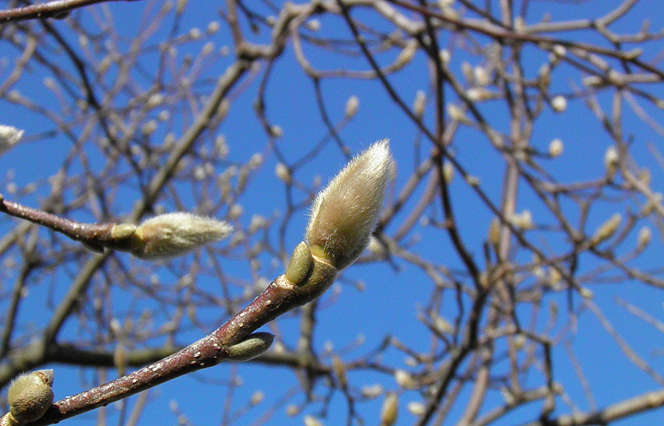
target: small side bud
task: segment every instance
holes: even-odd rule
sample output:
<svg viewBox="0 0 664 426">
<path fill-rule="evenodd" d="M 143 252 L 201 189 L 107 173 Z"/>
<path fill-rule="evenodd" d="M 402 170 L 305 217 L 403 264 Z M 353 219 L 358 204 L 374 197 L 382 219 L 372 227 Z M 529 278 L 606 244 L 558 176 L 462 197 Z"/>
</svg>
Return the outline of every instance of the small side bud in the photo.
<svg viewBox="0 0 664 426">
<path fill-rule="evenodd" d="M 205 217 L 197 216 L 189 213 L 179 212 L 160 215 L 147 220 L 137 227 L 133 235 L 129 251 L 137 257 L 148 259 L 177 256 L 210 242 L 219 240 L 230 234 L 232 227 L 225 222 Z M 124 229 L 120 228 L 117 233 L 128 232 L 130 228 Z"/>
<path fill-rule="evenodd" d="M 342 269 L 356 260 L 368 243 L 370 234 L 374 229 L 383 201 L 386 186 L 394 167 L 387 139 L 374 144 L 363 153 L 352 160 L 329 184 L 316 198 L 312 207 L 312 214 L 307 228 L 306 237 L 313 253 L 317 256 L 321 255 L 337 269 Z"/>
<path fill-rule="evenodd" d="M 51 405 L 54 397 L 52 389 L 53 379 L 53 370 L 40 370 L 18 376 L 11 384 L 8 391 L 8 401 L 10 408 L 9 419 L 9 424 L 20 425 L 35 421 L 41 418 Z"/>
<path fill-rule="evenodd" d="M 226 347 L 226 351 L 230 360 L 237 361 L 246 361 L 254 358 L 260 355 L 270 347 L 275 336 L 269 333 L 259 332 L 250 335 L 243 341 L 231 346 Z"/>
<path fill-rule="evenodd" d="M 292 283 L 296 285 L 304 283 L 311 274 L 314 264 L 313 258 L 310 250 L 306 243 L 300 242 L 293 252 L 286 271 L 286 278 Z"/>
<path fill-rule="evenodd" d="M 425 92 L 421 90 L 417 90 L 415 99 L 413 103 L 413 110 L 414 114 L 418 117 L 422 117 L 424 113 L 426 105 L 427 98 Z"/>
<path fill-rule="evenodd" d="M 336 376 L 338 381 L 342 388 L 346 388 L 348 383 L 347 380 L 346 369 L 344 364 L 342 360 L 338 356 L 334 356 L 332 360 L 332 364 L 333 370 Z"/>
<path fill-rule="evenodd" d="M 646 226 L 644 226 L 639 230 L 637 240 L 637 249 L 640 251 L 646 248 L 650 242 L 651 241 L 652 233 L 650 228 Z"/>
<path fill-rule="evenodd" d="M 493 218 L 490 223 L 490 225 L 488 235 L 488 240 L 492 245 L 496 246 L 499 244 L 500 238 L 500 222 L 497 218 Z"/>
<path fill-rule="evenodd" d="M 605 152 L 604 160 L 604 164 L 608 175 L 613 175 L 618 167 L 619 157 L 618 152 L 615 146 L 610 146 Z"/>
</svg>

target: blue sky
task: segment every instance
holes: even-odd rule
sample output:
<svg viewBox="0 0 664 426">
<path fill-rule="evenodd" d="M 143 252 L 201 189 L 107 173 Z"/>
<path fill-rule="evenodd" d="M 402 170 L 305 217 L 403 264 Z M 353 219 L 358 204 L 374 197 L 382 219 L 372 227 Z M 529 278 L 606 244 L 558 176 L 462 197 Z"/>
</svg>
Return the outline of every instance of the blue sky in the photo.
<svg viewBox="0 0 664 426">
<path fill-rule="evenodd" d="M 398 272 L 386 264 L 352 266 L 323 297 L 314 344 L 320 354 L 330 342 L 335 350 L 352 347 L 340 355 L 347 361 L 363 357 L 390 334 L 414 349 L 427 351 L 432 338 L 416 315 L 426 307 L 433 283 L 421 271 L 397 259 Z M 265 392 L 266 400 L 243 416 L 240 424 L 256 423 L 288 391 L 296 395 L 288 404 L 304 404 L 304 394 L 290 369 L 254 365 L 224 364 L 160 385 L 150 391 L 149 402 L 142 417 L 143 424 L 176 423 L 168 402 L 177 400 L 177 410 L 195 424 L 219 424 L 231 393 L 233 412 L 241 409 L 255 391 Z M 556 302 L 560 311 L 555 330 L 577 329 L 566 333 L 554 353 L 555 379 L 563 383 L 570 398 L 584 411 L 590 409 L 565 349 L 566 343 L 583 367 L 599 407 L 661 387 L 632 365 L 593 315 L 582 311 L 576 324 L 568 322 L 566 293 L 549 293 L 543 306 Z M 399 111 L 377 81 L 329 79 L 320 83 L 332 122 L 341 122 L 348 97 L 355 94 L 361 100 L 358 114 L 339 133 L 355 154 L 377 139 L 390 138 L 398 171 L 390 197 L 399 191 L 410 175 L 415 159 L 412 147 L 418 131 Z M 226 165 L 246 163 L 257 152 L 264 157 L 240 201 L 245 212 L 238 220 L 246 226 L 254 214 L 280 219 L 285 207 L 284 187 L 273 175 L 278 160 L 252 110 L 264 66 L 236 92 L 229 114 L 217 133 L 225 134 L 231 151 Z M 560 138 L 566 144 L 563 156 L 542 163 L 563 183 L 598 178 L 604 175 L 603 155 L 611 140 L 581 100 L 569 99 L 567 111 L 559 115 L 548 109 L 537 121 L 530 144 L 545 152 L 551 139 Z M 316 106 L 313 85 L 296 62 L 290 45 L 276 63 L 266 93 L 268 119 L 283 128 L 283 136 L 275 141 L 276 147 L 292 162 L 313 143 L 328 135 Z M 62 134 L 30 143 L 30 137 L 54 128 L 52 123 L 0 99 L 1 122 L 26 129 L 26 141 L 0 158 L 1 184 L 39 182 L 38 191 L 21 197 L 20 202 L 35 206 L 48 190 L 47 178 L 56 173 L 71 144 Z M 661 349 L 661 333 L 630 314 L 615 301 L 619 297 L 659 318 L 663 317 L 661 292 L 636 281 L 593 284 L 594 300 L 619 331 L 658 372 L 664 364 L 655 351 Z M 481 180 L 481 187 L 498 204 L 505 163 L 479 132 L 463 127 L 456 136 L 453 147 L 459 161 Z M 482 247 L 492 215 L 457 175 L 450 188 L 461 233 L 479 263 L 483 263 Z M 116 42 L 125 51 L 137 30 L 145 25 L 144 7 L 158 7 L 158 2 L 116 2 L 79 12 L 90 29 L 104 19 L 101 10 L 111 11 L 115 29 L 125 36 Z M 650 168 L 654 190 L 663 183 L 662 169 L 648 147 L 649 142 L 661 150 L 660 136 L 640 120 L 628 106 L 624 106 L 624 132 L 633 139 L 632 154 L 639 166 Z M 462 267 L 445 233 L 420 224 L 408 235 L 415 243 L 411 249 L 452 269 Z M 602 15 L 620 1 L 587 1 L 572 5 L 541 1 L 532 3 L 529 19 L 536 20 L 550 10 L 553 20 Z M 319 157 L 296 171 L 296 178 L 312 186 L 317 176 L 324 184 L 345 164 L 345 158 L 334 144 L 328 144 Z M 420 51 L 411 64 L 388 79 L 409 104 L 418 90 L 427 90 L 426 58 Z M 644 199 L 636 197 L 599 202 L 589 213 L 588 234 L 616 211 L 637 210 Z M 56 364 L 56 397 L 73 394 L 90 384 L 92 374 Z M 18 89 L 49 107 L 58 106 L 58 98 L 44 93 L 45 68 L 34 68 L 21 79 Z M 218 20 L 216 4 L 191 4 L 178 30 L 182 35 L 194 26 L 204 30 L 211 20 Z M 41 312 L 46 294 L 55 300 L 68 289 L 63 283 L 77 271 L 57 271 L 52 289 L 38 288 L 22 309 Z M 614 28 L 637 30 L 644 18 L 660 16 L 664 8 L 659 2 L 642 2 L 628 16 L 618 22 Z M 580 86 L 580 73 L 563 64 L 553 75 L 551 93 L 569 96 Z M 522 184 L 515 210 L 530 209 L 537 223 L 551 223 L 552 219 L 528 188 Z M 529 239 L 547 253 L 559 254 L 567 242 L 545 230 L 528 233 Z M 129 213 L 137 196 L 136 182 L 129 181 L 120 188 L 112 212 L 119 216 Z M 505 104 L 488 102 L 479 108 L 497 130 L 509 132 Z M 344 60 L 317 52 L 308 58 L 320 67 L 369 68 L 363 59 Z M 359 371 L 350 373 L 351 386 L 380 383 L 387 389 L 397 388 L 390 375 Z M 307 216 L 300 210 L 287 227 L 286 241 L 289 251 L 302 239 Z M 286 344 L 295 347 L 300 322 L 288 314 L 278 322 L 278 331 Z M 662 252 L 661 238 L 656 231 L 650 249 L 636 264 L 644 269 L 657 268 Z M 333 394 L 327 424 L 345 424 L 347 407 L 341 392 Z M 205 62 L 206 88 L 233 60 L 232 55 Z M 538 402 L 517 410 L 500 425 L 518 424 L 533 418 L 542 404 Z M 321 34 L 348 37 L 349 33 L 340 19 L 321 19 Z M 411 424 L 414 419 L 405 409 L 408 402 L 422 400 L 416 391 L 405 391 L 400 397 L 400 424 Z M 533 49 L 526 49 L 525 73 L 533 78 L 546 57 Z M 357 406 L 368 424 L 374 424 L 379 415 L 382 398 Z M 229 260 L 224 266 L 234 276 L 252 280 L 247 262 Z M 479 58 L 455 49 L 449 68 L 459 74 L 463 60 L 476 65 Z M 390 348 L 381 360 L 388 365 L 408 370 L 404 354 Z M 661 410 L 616 423 L 622 425 L 653 424 L 662 416 Z M 197 54 L 208 39 L 184 45 L 172 62 L 180 65 L 186 53 Z M 268 279 L 281 272 L 281 266 L 265 255 L 261 275 Z M 148 274 L 157 272 L 163 281 L 178 279 L 163 268 L 135 261 Z M 224 24 L 211 39 L 217 49 L 232 43 Z M 271 417 L 270 424 L 294 424 L 280 404 Z M 491 390 L 481 413 L 485 413 L 503 400 L 499 389 Z M 561 38 L 608 45 L 581 32 L 560 34 Z M 169 122 L 170 131 L 180 133 L 191 120 L 186 114 Z M 452 319 L 456 313 L 454 298 L 446 296 L 440 314 Z M 89 424 L 98 416 L 96 411 L 68 420 L 68 424 Z M 211 290 L 217 285 L 214 276 L 201 275 L 195 285 Z M 589 271 L 597 266 L 597 259 L 582 255 L 580 271 Z M 192 329 L 179 337 L 181 345 L 201 336 L 201 329 Z M 63 20 L 53 23 L 84 51 Z M 302 414 L 320 415 L 321 403 L 308 404 Z M 73 321 L 65 330 L 65 336 L 74 340 L 80 331 Z M 436 220 L 441 218 L 439 201 L 424 214 Z M 155 45 L 169 33 L 169 25 L 149 38 Z M 404 210 L 410 211 L 426 186 L 422 183 Z M 9 230 L 18 222 L 0 218 L 0 233 Z M 601 94 L 597 100 L 610 112 L 611 94 Z M 662 47 L 655 42 L 643 57 L 653 59 Z M 215 135 L 205 135 L 198 147 L 212 147 Z M 565 213 L 576 221 L 580 211 L 570 203 Z M 200 314 L 208 320 L 220 314 L 212 306 Z M 655 120 L 661 120 L 662 112 L 642 103 Z M 570 408 L 559 398 L 556 413 L 570 413 Z M 47 318 L 24 318 L 24 325 L 45 323 Z M 150 54 L 141 62 L 148 70 L 157 64 Z M 440 45 L 451 46 L 454 34 L 442 35 Z M 654 96 L 664 96 L 663 87 L 646 86 Z M 218 386 L 240 376 L 241 387 Z M 394 232 L 406 216 L 401 213 L 387 232 Z M 358 11 L 377 26 L 385 25 L 377 17 Z M 307 194 L 295 191 L 295 202 L 305 202 Z M 433 122 L 431 103 L 425 116 L 430 127 Z M 90 220 L 90 212 L 84 209 L 76 219 Z M 118 289 L 116 309 L 127 295 Z M 116 405 L 110 405 L 111 423 L 117 418 Z M 530 380 L 535 387 L 543 381 L 535 374 Z M 364 291 L 356 290 L 353 281 L 364 282 Z M 92 154 L 99 162 L 91 167 L 103 167 L 103 157 Z M 526 307 L 519 311 L 526 322 L 530 313 Z M 153 137 L 164 137 L 168 130 L 160 128 Z M 448 417 L 457 420 L 463 404 Z M 422 140 L 422 154 L 429 151 L 428 141 Z M 635 244 L 636 232 L 623 245 Z M 266 31 L 253 39 L 265 42 Z M 531 254 L 520 252 L 518 258 L 529 259 Z M 223 173 L 224 164 L 218 164 L 215 173 Z M 196 203 L 194 194 L 182 202 Z M 112 81 L 114 70 L 109 71 L 107 83 Z M 61 63 L 63 69 L 71 70 L 71 64 Z M 575 295 L 575 307 L 582 305 Z"/>
</svg>

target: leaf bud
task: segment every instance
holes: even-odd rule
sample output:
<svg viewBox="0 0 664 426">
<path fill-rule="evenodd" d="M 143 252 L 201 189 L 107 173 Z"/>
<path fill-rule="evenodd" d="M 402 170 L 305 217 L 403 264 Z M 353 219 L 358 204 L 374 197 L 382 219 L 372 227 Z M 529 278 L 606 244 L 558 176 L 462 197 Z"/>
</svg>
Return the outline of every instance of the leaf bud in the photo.
<svg viewBox="0 0 664 426">
<path fill-rule="evenodd" d="M 8 392 L 8 402 L 10 407 L 9 420 L 10 424 L 20 425 L 35 421 L 41 418 L 52 404 L 53 396 L 52 386 L 54 377 L 53 370 L 39 370 L 33 372 L 21 375 L 14 380 L 10 386 Z"/>
</svg>

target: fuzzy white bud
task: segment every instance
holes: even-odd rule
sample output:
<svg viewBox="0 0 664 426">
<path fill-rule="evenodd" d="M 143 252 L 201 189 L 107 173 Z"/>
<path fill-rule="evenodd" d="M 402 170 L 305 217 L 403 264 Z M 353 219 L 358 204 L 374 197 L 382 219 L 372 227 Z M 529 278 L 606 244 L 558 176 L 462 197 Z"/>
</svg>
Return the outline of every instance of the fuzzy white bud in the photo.
<svg viewBox="0 0 664 426">
<path fill-rule="evenodd" d="M 346 118 L 351 118 L 357 113 L 359 106 L 359 98 L 355 95 L 351 95 L 348 99 L 346 103 L 345 110 L 345 114 Z"/>
<path fill-rule="evenodd" d="M 415 416 L 419 416 L 423 415 L 426 411 L 426 407 L 425 406 L 422 402 L 413 401 L 408 404 L 407 408 L 410 413 Z"/>
<path fill-rule="evenodd" d="M 611 174 L 615 173 L 618 163 L 619 157 L 618 152 L 615 146 L 610 146 L 605 153 L 604 159 L 604 163 L 607 173 Z"/>
<path fill-rule="evenodd" d="M 445 162 L 443 166 L 443 176 L 444 180 L 448 185 L 452 182 L 454 175 L 454 167 L 452 163 L 450 162 Z"/>
<path fill-rule="evenodd" d="M 644 225 L 639 231 L 637 239 L 637 246 L 638 250 L 643 250 L 650 243 L 652 235 L 651 229 L 649 227 L 645 226 Z"/>
<path fill-rule="evenodd" d="M 305 25 L 307 29 L 308 29 L 315 32 L 320 30 L 321 26 L 321 24 L 319 20 L 317 19 L 312 19 L 308 21 L 307 21 Z"/>
<path fill-rule="evenodd" d="M 490 82 L 490 75 L 486 68 L 479 66 L 475 66 L 473 70 L 473 75 L 475 84 L 479 86 L 487 86 Z"/>
<path fill-rule="evenodd" d="M 307 426 L 323 426 L 323 424 L 320 420 L 313 416 L 309 415 L 305 415 L 303 419 L 304 425 Z"/>
<path fill-rule="evenodd" d="M 448 64 L 451 58 L 450 52 L 446 49 L 441 49 L 439 52 L 439 58 L 442 64 L 444 65 Z"/>
<path fill-rule="evenodd" d="M 282 135 L 283 137 L 283 129 L 278 125 L 272 125 L 270 128 L 270 135 L 275 138 L 280 138 Z"/>
<path fill-rule="evenodd" d="M 230 234 L 232 227 L 225 222 L 184 212 L 159 215 L 145 221 L 137 227 L 129 250 L 138 257 L 149 259 L 177 256 L 208 243 L 219 240 Z"/>
<path fill-rule="evenodd" d="M 383 387 L 379 384 L 375 384 L 373 385 L 369 385 L 362 387 L 361 394 L 362 392 L 362 396 L 369 399 L 373 399 L 378 397 L 379 396 L 383 393 Z"/>
<path fill-rule="evenodd" d="M 417 382 L 408 372 L 404 370 L 399 369 L 394 372 L 394 377 L 397 384 L 401 387 L 405 389 L 415 389 L 419 386 Z"/>
<path fill-rule="evenodd" d="M 259 390 L 253 393 L 250 399 L 250 404 L 253 406 L 257 405 L 264 400 L 264 392 L 263 392 Z"/>
<path fill-rule="evenodd" d="M 511 217 L 511 221 L 514 226 L 520 229 L 526 230 L 534 228 L 533 220 L 532 219 L 532 215 L 530 211 L 526 209 L 519 213 L 514 213 Z"/>
<path fill-rule="evenodd" d="M 312 213 L 307 229 L 306 238 L 315 255 L 324 257 L 338 269 L 348 266 L 359 256 L 366 246 L 376 223 L 382 205 L 387 182 L 393 171 L 394 164 L 390 153 L 388 140 L 381 140 L 373 145 L 363 153 L 353 159 L 317 196 L 312 206 Z"/>
<path fill-rule="evenodd" d="M 418 43 L 414 40 L 409 40 L 406 45 L 400 53 L 397 58 L 394 64 L 395 67 L 400 68 L 408 64 L 414 57 L 417 51 Z"/>
<path fill-rule="evenodd" d="M 558 138 L 554 138 L 549 144 L 548 151 L 550 156 L 555 158 L 556 157 L 560 156 L 563 152 L 564 146 L 562 140 Z"/>
<path fill-rule="evenodd" d="M 208 25 L 206 31 L 209 34 L 213 34 L 217 32 L 220 28 L 220 23 L 217 21 L 211 21 Z"/>
<path fill-rule="evenodd" d="M 292 178 L 291 174 L 288 168 L 285 164 L 281 163 L 278 163 L 275 167 L 275 174 L 278 178 L 280 180 L 285 183 L 290 183 Z"/>
<path fill-rule="evenodd" d="M 555 112 L 563 112 L 566 110 L 567 106 L 567 101 L 565 97 L 561 95 L 560 95 L 553 97 L 551 104 L 552 107 Z"/>
<path fill-rule="evenodd" d="M 449 104 L 451 105 L 448 105 L 447 111 L 451 119 L 454 120 L 464 122 L 468 121 L 463 110 L 458 106 L 454 104 Z"/>
<path fill-rule="evenodd" d="M 593 246 L 598 244 L 612 237 L 617 230 L 622 220 L 622 215 L 619 213 L 615 213 L 598 228 L 591 238 L 591 243 Z"/>
<path fill-rule="evenodd" d="M 413 103 L 413 109 L 415 116 L 420 117 L 424 114 L 427 99 L 425 91 L 419 90 L 416 93 L 415 99 Z"/>
<path fill-rule="evenodd" d="M 0 125 L 0 153 L 4 152 L 15 145 L 23 137 L 24 131 L 11 126 L 4 125 Z"/>
</svg>

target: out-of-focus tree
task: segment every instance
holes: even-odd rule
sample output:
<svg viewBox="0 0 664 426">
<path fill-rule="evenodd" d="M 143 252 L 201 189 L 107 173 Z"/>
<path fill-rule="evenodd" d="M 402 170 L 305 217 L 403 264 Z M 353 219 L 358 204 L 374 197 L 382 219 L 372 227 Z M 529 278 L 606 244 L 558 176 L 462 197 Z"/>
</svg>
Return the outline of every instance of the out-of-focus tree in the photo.
<svg viewBox="0 0 664 426">
<path fill-rule="evenodd" d="M 661 6 L 648 1 L 317 0 L 302 3 L 149 1 L 117 2 L 65 0 L 51 3 L 3 2 L 0 14 L 0 146 L 1 183 L 0 294 L 0 382 L 4 385 L 28 369 L 54 368 L 56 402 L 59 379 L 83 391 L 108 392 L 94 386 L 126 373 L 164 368 L 160 360 L 217 328 L 263 292 L 286 269 L 292 249 L 303 238 L 306 214 L 324 180 L 373 140 L 390 137 L 397 166 L 381 216 L 364 252 L 328 294 L 271 322 L 273 348 L 229 373 L 222 423 L 277 422 L 282 416 L 300 416 L 306 425 L 414 422 L 418 424 L 605 424 L 664 406 L 663 378 L 656 337 L 664 327 L 653 301 L 660 300 L 664 271 L 655 261 L 662 256 L 662 158 L 655 140 L 664 134 L 660 109 L 664 108 L 663 29 L 649 26 Z M 183 256 L 151 262 L 131 256 L 152 257 L 149 252 L 112 238 L 149 233 L 150 217 L 179 210 L 226 221 L 234 228 L 228 239 Z M 239 383 L 237 373 L 255 368 L 293 371 L 290 381 L 237 403 L 231 396 Z M 136 424 L 150 401 L 144 391 L 132 406 L 120 402 L 120 423 Z M 87 375 L 77 384 L 58 373 L 64 363 L 82 368 Z M 332 311 L 344 328 L 333 334 L 320 316 Z M 45 415 L 53 421 L 64 411 L 77 397 L 62 400 Z M 197 415 L 172 404 L 170 408 L 182 423 Z M 608 385 L 621 389 L 612 400 L 603 390 Z M 327 253 L 339 270 L 348 262 Z M 626 369 L 639 379 L 628 380 L 617 371 Z M 210 224 L 208 238 L 222 231 Z M 366 328 L 372 329 L 363 338 L 351 339 Z M 296 263 L 289 278 L 301 276 Z M 211 406 L 206 418 L 220 414 Z"/>
</svg>

